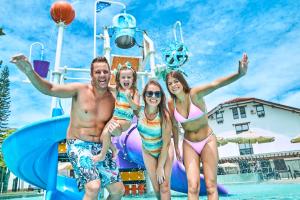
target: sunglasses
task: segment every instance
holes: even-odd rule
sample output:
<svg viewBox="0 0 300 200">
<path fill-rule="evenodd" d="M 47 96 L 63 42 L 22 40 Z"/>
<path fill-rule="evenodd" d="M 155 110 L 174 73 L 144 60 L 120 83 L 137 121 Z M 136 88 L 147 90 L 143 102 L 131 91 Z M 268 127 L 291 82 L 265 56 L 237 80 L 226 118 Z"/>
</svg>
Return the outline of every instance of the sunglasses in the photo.
<svg viewBox="0 0 300 200">
<path fill-rule="evenodd" d="M 160 98 L 162 94 L 160 91 L 154 91 L 156 92 L 152 91 L 146 91 L 145 94 L 145 96 L 151 98 L 149 97 L 153 97 Z"/>
</svg>

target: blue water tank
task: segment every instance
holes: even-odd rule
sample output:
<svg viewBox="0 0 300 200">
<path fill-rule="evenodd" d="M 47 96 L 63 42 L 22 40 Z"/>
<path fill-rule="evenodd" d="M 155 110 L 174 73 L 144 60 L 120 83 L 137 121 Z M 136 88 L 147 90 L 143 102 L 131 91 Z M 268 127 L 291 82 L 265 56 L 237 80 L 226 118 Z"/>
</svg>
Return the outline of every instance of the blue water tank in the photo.
<svg viewBox="0 0 300 200">
<path fill-rule="evenodd" d="M 120 13 L 122 14 L 115 15 L 113 18 L 113 24 L 115 31 L 115 42 L 118 47 L 123 49 L 127 49 L 133 47 L 135 44 L 135 37 L 134 39 L 136 28 L 136 20 L 132 15 L 124 13 Z"/>
</svg>

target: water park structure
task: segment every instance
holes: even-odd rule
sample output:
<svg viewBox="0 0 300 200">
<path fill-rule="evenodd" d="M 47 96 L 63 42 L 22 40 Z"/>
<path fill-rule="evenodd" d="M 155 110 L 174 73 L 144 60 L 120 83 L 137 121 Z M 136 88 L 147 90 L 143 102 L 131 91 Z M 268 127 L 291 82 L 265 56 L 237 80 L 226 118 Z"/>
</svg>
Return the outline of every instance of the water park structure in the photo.
<svg viewBox="0 0 300 200">
<path fill-rule="evenodd" d="M 144 31 L 139 29 L 136 24 L 136 19 L 131 15 L 126 12 L 126 6 L 119 2 L 100 0 L 96 0 L 94 6 L 94 45 L 93 54 L 95 58 L 98 55 L 97 50 L 97 40 L 103 40 L 103 55 L 110 61 L 112 70 L 119 64 L 123 64 L 127 61 L 131 62 L 138 75 L 142 89 L 147 79 L 158 79 L 163 77 L 167 70 L 178 69 L 188 60 L 188 50 L 183 41 L 181 24 L 178 20 L 174 25 L 173 29 L 175 42 L 171 43 L 169 47 L 165 49 L 163 57 L 164 63 L 157 64 L 155 58 L 155 46 L 149 35 Z M 45 199 L 82 199 L 83 193 L 78 191 L 75 179 L 68 177 L 58 175 L 57 167 L 58 165 L 59 143 L 66 138 L 66 132 L 69 121 L 69 116 L 63 114 L 64 112 L 61 106 L 60 99 L 53 97 L 51 105 L 52 117 L 46 120 L 35 122 L 20 129 L 4 141 L 3 146 L 3 152 L 5 161 L 9 169 L 17 176 L 29 183 L 45 190 Z M 66 67 L 62 68 L 60 63 L 62 48 L 64 28 L 74 20 L 75 16 L 75 12 L 71 4 L 64 1 L 57 1 L 52 5 L 50 13 L 58 28 L 57 45 L 54 69 L 51 73 L 51 82 L 58 84 L 63 84 L 63 79 L 77 80 L 78 78 L 66 77 L 67 72 L 80 72 L 89 73 L 89 69 L 70 68 Z M 127 169 L 134 168 L 140 169 L 144 167 L 141 150 L 142 150 L 140 137 L 136 127 L 136 122 L 133 122 L 131 128 L 119 137 L 113 139 L 119 150 L 118 161 L 121 169 Z M 187 181 L 184 167 L 182 163 L 176 160 L 173 164 L 171 180 L 171 189 L 180 192 L 187 193 Z M 103 33 L 99 34 L 97 31 L 97 14 L 107 7 L 112 4 L 122 6 L 123 11 L 113 17 L 112 26 L 107 27 L 103 27 Z M 143 55 L 139 57 L 120 55 L 113 55 L 111 51 L 111 38 L 115 38 L 115 43 L 118 48 L 128 49 L 136 45 L 135 34 L 141 34 L 143 39 Z M 41 59 L 33 61 L 35 71 L 46 79 L 50 63 L 43 60 L 41 55 Z M 228 192 L 222 185 L 218 185 L 219 194 L 227 194 Z M 200 195 L 206 195 L 205 187 L 201 187 Z M 32 44 L 31 48 L 37 44 L 41 46 L 42 52 L 44 48 L 40 42 Z M 180 32 L 180 38 L 177 40 L 177 28 Z M 201 185 L 204 186 L 204 179 L 201 175 Z M 145 70 L 147 64 L 149 64 L 150 70 Z M 112 78 L 112 85 L 115 79 Z"/>
</svg>

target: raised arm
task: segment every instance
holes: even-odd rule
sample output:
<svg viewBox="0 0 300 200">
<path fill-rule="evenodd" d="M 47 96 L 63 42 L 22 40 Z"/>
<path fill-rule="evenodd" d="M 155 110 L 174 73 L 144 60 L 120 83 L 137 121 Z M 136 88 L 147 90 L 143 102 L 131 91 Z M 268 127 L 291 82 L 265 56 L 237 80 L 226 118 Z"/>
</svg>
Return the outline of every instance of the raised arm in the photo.
<svg viewBox="0 0 300 200">
<path fill-rule="evenodd" d="M 165 178 L 164 169 L 165 164 L 167 159 L 167 157 L 169 154 L 169 150 L 171 139 L 171 124 L 170 117 L 168 114 L 167 117 L 166 121 L 163 121 L 162 127 L 162 139 L 163 143 L 160 155 L 159 155 L 157 167 L 156 173 L 157 175 L 157 180 L 159 184 L 162 184 Z"/>
<path fill-rule="evenodd" d="M 180 154 L 179 147 L 179 128 L 178 123 L 175 118 L 174 115 L 174 106 L 173 101 L 172 99 L 168 101 L 168 107 L 170 112 L 170 116 L 172 128 L 172 133 L 176 155 L 177 160 L 183 161 L 182 160 L 182 158 Z"/>
<path fill-rule="evenodd" d="M 77 83 L 68 84 L 64 85 L 54 84 L 40 77 L 33 69 L 31 64 L 28 60 L 24 55 L 16 55 L 18 56 L 13 56 L 11 60 L 11 63 L 15 64 L 28 78 L 30 80 L 34 87 L 44 94 L 51 96 L 53 96 L 63 98 L 67 98 L 75 96 L 82 85 L 83 84 Z"/>
<path fill-rule="evenodd" d="M 225 77 L 220 78 L 208 84 L 197 86 L 191 89 L 191 94 L 201 98 L 206 95 L 210 93 L 219 88 L 229 84 L 237 80 L 246 74 L 248 66 L 248 58 L 246 53 L 244 53 L 242 58 L 243 59 L 239 61 L 239 67 L 238 72 L 235 73 Z"/>
<path fill-rule="evenodd" d="M 132 96 L 130 91 L 126 91 L 127 98 L 130 105 L 133 110 L 139 110 L 140 106 L 139 100 L 140 102 L 139 94 L 137 90 L 135 90 L 134 93 L 134 95 Z"/>
</svg>

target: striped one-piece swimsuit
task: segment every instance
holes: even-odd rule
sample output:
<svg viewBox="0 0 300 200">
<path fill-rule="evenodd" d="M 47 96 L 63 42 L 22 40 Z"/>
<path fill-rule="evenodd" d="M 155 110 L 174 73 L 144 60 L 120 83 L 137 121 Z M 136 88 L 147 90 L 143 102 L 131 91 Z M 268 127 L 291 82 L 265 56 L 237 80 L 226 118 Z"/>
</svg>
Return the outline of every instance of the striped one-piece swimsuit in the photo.
<svg viewBox="0 0 300 200">
<path fill-rule="evenodd" d="M 161 149 L 163 144 L 162 137 L 162 133 L 159 114 L 152 120 L 147 119 L 144 112 L 144 107 L 141 107 L 138 117 L 138 121 L 137 130 L 139 131 L 142 141 L 142 145 L 144 150 L 148 152 L 151 155 L 156 158 L 158 158 L 161 152 Z"/>
<path fill-rule="evenodd" d="M 115 106 L 113 116 L 114 119 L 120 119 L 129 121 L 133 121 L 132 120 L 134 116 L 133 110 L 130 105 L 127 98 L 126 94 L 124 92 L 118 91 L 116 97 Z"/>
</svg>

